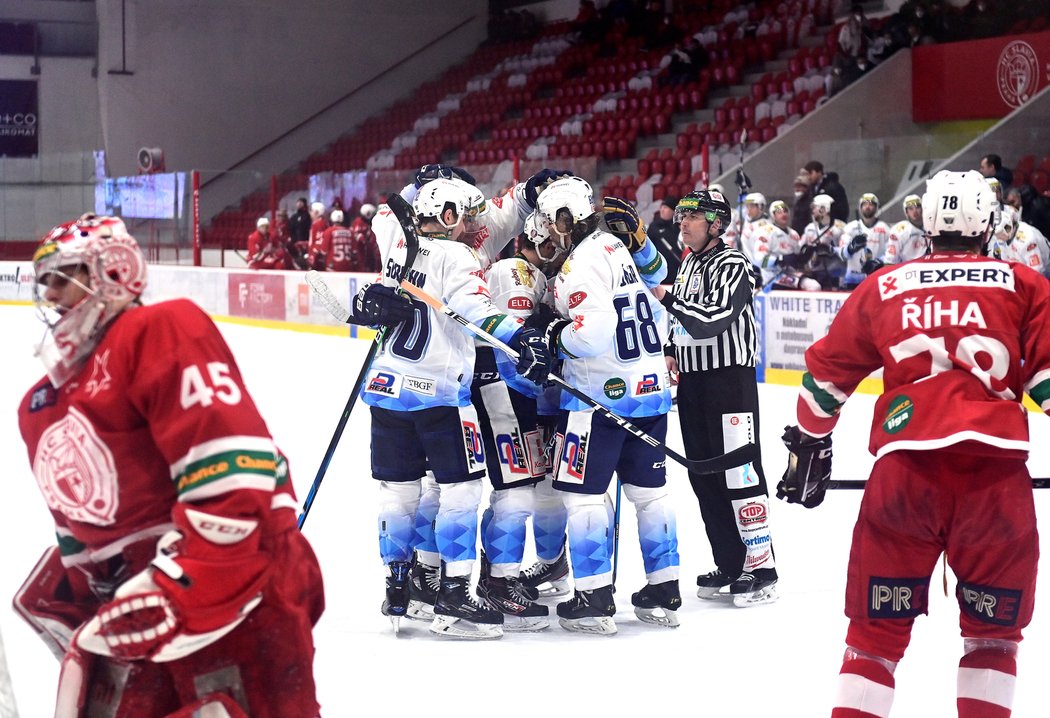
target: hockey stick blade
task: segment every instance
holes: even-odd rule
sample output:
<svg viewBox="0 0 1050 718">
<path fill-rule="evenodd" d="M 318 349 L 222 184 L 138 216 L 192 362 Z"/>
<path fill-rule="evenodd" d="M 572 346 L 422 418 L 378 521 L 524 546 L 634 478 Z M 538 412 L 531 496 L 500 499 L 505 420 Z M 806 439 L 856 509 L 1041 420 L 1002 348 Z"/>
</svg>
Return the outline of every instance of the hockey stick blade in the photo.
<svg viewBox="0 0 1050 718">
<path fill-rule="evenodd" d="M 757 456 L 757 446 L 751 442 L 724 454 L 707 459 L 697 460 L 688 459 L 653 437 L 649 435 L 625 418 L 616 414 L 557 375 L 551 373 L 549 379 L 573 396 L 579 399 L 639 439 L 660 450 L 670 458 L 694 473 L 704 474 L 717 473 L 753 462 Z M 518 352 L 482 328 L 478 327 L 446 305 L 406 280 L 402 280 L 401 287 L 410 294 L 425 303 L 436 311 L 445 315 L 462 325 L 466 330 L 503 352 L 513 359 L 518 360 Z"/>
<path fill-rule="evenodd" d="M 867 484 L 867 480 L 839 480 L 831 479 L 827 487 L 830 490 L 863 490 Z M 1032 483 L 1033 489 L 1045 489 L 1050 488 L 1050 478 L 1032 478 Z"/>
<path fill-rule="evenodd" d="M 306 272 L 306 281 L 310 286 L 318 300 L 332 316 L 341 323 L 349 323 L 350 316 L 350 312 L 338 299 L 324 281 L 319 272 L 315 270 L 310 270 Z"/>
</svg>

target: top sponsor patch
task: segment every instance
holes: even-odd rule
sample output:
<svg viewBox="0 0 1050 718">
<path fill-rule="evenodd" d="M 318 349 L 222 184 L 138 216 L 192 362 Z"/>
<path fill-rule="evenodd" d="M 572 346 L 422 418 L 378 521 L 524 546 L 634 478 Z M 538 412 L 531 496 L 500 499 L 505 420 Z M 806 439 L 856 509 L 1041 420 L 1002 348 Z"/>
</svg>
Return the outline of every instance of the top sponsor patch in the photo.
<svg viewBox="0 0 1050 718">
<path fill-rule="evenodd" d="M 960 286 L 975 287 L 994 287 L 1014 291 L 1014 274 L 1007 264 L 996 262 L 918 262 L 906 264 L 877 278 L 881 300 L 886 300 L 897 296 L 905 292 L 940 287 Z"/>
</svg>

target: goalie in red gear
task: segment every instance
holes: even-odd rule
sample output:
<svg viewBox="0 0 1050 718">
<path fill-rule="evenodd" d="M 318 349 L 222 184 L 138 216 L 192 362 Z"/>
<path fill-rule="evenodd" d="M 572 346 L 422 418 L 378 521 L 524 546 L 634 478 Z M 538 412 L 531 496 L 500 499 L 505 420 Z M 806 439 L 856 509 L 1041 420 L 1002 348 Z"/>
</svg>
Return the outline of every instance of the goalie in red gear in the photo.
<svg viewBox="0 0 1050 718">
<path fill-rule="evenodd" d="M 34 474 L 55 521 L 58 545 L 48 550 L 15 597 L 15 607 L 63 661 L 57 714 L 64 716 L 108 715 L 117 718 L 181 715 L 191 706 L 223 715 L 282 718 L 315 718 L 319 713 L 312 672 L 312 629 L 323 609 L 321 574 L 313 552 L 296 527 L 296 502 L 286 463 L 246 389 L 233 356 L 210 318 L 187 299 L 144 306 L 139 298 L 146 286 L 146 263 L 138 246 L 118 218 L 86 216 L 53 229 L 34 253 L 36 304 L 49 328 L 37 352 L 48 372 L 26 395 L 19 408 L 19 422 Z"/>
<path fill-rule="evenodd" d="M 963 650 L 958 670 L 957 707 L 959 718 L 1006 718 L 1012 711 L 1018 643 L 1033 614 L 1039 544 L 1031 481 L 1026 465 L 1029 446 L 1028 420 L 1021 401 L 1025 391 L 1047 413 L 1050 408 L 1050 284 L 1029 267 L 981 256 L 981 248 L 994 224 L 995 197 L 979 173 L 941 171 L 928 181 L 922 204 L 924 227 L 934 246 L 932 255 L 877 271 L 850 295 L 825 336 L 805 353 L 807 369 L 797 407 L 799 427 L 790 427 L 783 438 L 793 456 L 777 494 L 789 501 L 813 507 L 821 502 L 831 474 L 831 436 L 842 405 L 863 379 L 881 366 L 885 391 L 876 403 L 868 450 L 877 458 L 868 481 L 853 536 L 847 579 L 845 611 L 850 620 L 833 718 L 888 717 L 894 694 L 894 672 L 907 647 L 915 618 L 926 613 L 930 578 L 942 553 L 956 576 Z"/>
</svg>

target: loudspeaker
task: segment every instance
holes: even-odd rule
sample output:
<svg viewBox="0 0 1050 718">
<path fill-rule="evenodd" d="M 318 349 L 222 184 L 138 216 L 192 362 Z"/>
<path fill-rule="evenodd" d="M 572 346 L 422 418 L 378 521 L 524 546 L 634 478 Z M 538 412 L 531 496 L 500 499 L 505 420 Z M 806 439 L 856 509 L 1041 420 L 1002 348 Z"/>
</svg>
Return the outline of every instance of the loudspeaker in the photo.
<svg viewBox="0 0 1050 718">
<path fill-rule="evenodd" d="M 140 174 L 148 174 L 165 172 L 163 151 L 159 148 L 142 147 L 138 152 L 137 157 L 138 166 Z"/>
</svg>

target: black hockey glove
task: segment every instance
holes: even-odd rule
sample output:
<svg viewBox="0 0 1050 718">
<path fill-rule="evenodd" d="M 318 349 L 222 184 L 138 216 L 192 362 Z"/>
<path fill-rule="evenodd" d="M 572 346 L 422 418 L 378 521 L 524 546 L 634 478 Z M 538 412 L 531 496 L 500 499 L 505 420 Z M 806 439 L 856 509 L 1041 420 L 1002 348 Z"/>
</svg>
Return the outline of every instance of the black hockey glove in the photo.
<svg viewBox="0 0 1050 718">
<path fill-rule="evenodd" d="M 789 503 L 798 503 L 807 508 L 813 508 L 822 503 L 831 478 L 832 446 L 831 434 L 820 439 L 811 437 L 801 432 L 798 426 L 787 426 L 782 438 L 789 452 L 788 466 L 777 488 L 777 498 L 785 500 Z"/>
<path fill-rule="evenodd" d="M 860 234 L 853 237 L 850 242 L 847 249 L 848 254 L 852 256 L 854 254 L 867 246 L 867 234 Z"/>
<path fill-rule="evenodd" d="M 562 354 L 566 354 L 560 345 L 560 336 L 563 330 L 573 322 L 560 318 L 556 318 L 547 325 L 543 332 L 543 336 L 551 355 L 555 359 L 561 358 Z"/>
<path fill-rule="evenodd" d="M 572 172 L 568 170 L 553 170 L 545 168 L 532 175 L 525 183 L 524 194 L 525 200 L 530 209 L 535 209 L 538 196 L 546 186 L 560 177 L 573 176 Z"/>
<path fill-rule="evenodd" d="M 353 312 L 350 323 L 372 326 L 377 325 L 394 326 L 414 318 L 415 309 L 411 300 L 400 293 L 394 288 L 376 283 L 365 286 L 355 297 L 353 303 Z"/>
<path fill-rule="evenodd" d="M 647 240 L 645 223 L 639 216 L 634 206 L 626 200 L 614 197 L 604 197 L 602 207 L 606 223 L 611 233 L 621 240 L 627 248 L 633 254 L 643 249 Z"/>
<path fill-rule="evenodd" d="M 544 303 L 539 303 L 534 313 L 525 319 L 525 327 L 536 329 L 541 335 L 545 332 L 548 325 L 558 317 L 557 313 L 548 305 Z"/>
<path fill-rule="evenodd" d="M 537 384 L 545 382 L 550 372 L 553 359 L 543 334 L 535 329 L 525 327 L 515 335 L 512 344 L 520 354 L 516 367 L 516 371 L 530 381 Z"/>
<path fill-rule="evenodd" d="M 414 178 L 415 186 L 418 190 L 423 185 L 435 179 L 459 179 L 471 185 L 476 185 L 476 179 L 468 172 L 462 168 L 450 165 L 442 164 L 425 164 L 416 173 Z"/>
<path fill-rule="evenodd" d="M 881 260 L 873 257 L 865 262 L 862 267 L 862 271 L 866 274 L 871 274 L 879 270 L 884 266 L 884 262 Z"/>
</svg>

